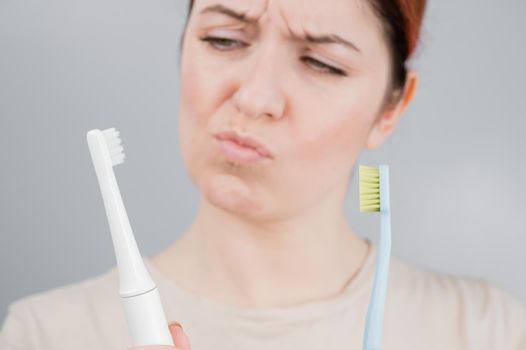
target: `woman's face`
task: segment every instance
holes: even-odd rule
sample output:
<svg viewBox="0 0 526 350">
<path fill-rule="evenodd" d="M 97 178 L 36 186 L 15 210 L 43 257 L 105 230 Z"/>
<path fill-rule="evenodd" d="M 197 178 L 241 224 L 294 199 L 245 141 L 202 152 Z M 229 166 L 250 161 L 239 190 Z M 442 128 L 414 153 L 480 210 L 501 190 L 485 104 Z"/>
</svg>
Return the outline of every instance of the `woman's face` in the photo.
<svg viewBox="0 0 526 350">
<path fill-rule="evenodd" d="M 353 165 L 363 147 L 367 145 L 372 125 L 380 111 L 389 81 L 389 54 L 381 26 L 365 0 L 196 0 L 185 34 L 181 64 L 180 139 L 183 156 L 189 175 L 209 202 L 231 212 L 255 219 L 274 220 L 286 218 L 325 202 L 329 198 L 343 200 Z M 257 139 L 272 152 L 272 157 L 249 163 L 237 161 L 227 156 L 215 134 L 224 131 L 232 131 Z M 332 39 L 340 37 L 349 43 L 306 40 L 307 33 L 313 37 L 328 35 Z M 229 13 L 244 13 L 247 19 L 243 20 Z"/>
</svg>

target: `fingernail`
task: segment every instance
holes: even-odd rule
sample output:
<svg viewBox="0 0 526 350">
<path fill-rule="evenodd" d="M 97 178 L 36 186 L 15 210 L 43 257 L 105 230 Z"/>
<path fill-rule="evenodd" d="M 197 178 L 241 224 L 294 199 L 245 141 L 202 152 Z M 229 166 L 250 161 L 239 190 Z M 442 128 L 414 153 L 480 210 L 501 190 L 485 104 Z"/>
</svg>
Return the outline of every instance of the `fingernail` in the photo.
<svg viewBox="0 0 526 350">
<path fill-rule="evenodd" d="M 183 328 L 181 324 L 179 322 L 175 321 L 170 321 L 172 322 L 169 322 L 168 326 L 170 327 L 174 325 L 179 327 L 182 331 Z"/>
</svg>

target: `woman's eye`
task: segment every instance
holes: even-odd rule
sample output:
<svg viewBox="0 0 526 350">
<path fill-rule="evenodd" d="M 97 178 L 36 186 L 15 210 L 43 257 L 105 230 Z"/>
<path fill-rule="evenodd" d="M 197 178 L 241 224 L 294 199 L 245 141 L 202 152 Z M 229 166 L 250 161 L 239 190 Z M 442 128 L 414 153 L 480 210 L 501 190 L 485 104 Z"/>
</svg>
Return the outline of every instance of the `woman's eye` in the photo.
<svg viewBox="0 0 526 350">
<path fill-rule="evenodd" d="M 314 67 L 315 72 L 316 71 L 322 74 L 331 74 L 335 75 L 346 76 L 347 74 L 343 71 L 339 69 L 326 64 L 306 55 L 305 57 L 302 57 L 302 60 L 306 62 L 310 62 L 309 66 Z"/>
<path fill-rule="evenodd" d="M 233 48 L 247 46 L 246 44 L 241 41 L 233 39 L 218 37 L 206 36 L 202 38 L 199 39 L 202 41 L 207 43 L 207 44 L 220 51 L 226 51 Z M 232 44 L 236 44 L 237 45 L 232 45 Z"/>
<path fill-rule="evenodd" d="M 239 40 L 220 37 L 206 36 L 199 39 L 206 43 L 210 46 L 216 50 L 221 51 L 228 51 L 236 48 L 249 46 L 243 42 Z M 329 74 L 343 76 L 347 75 L 344 71 L 319 61 L 309 56 L 306 56 L 301 59 L 306 62 L 318 73 L 325 74 Z"/>
</svg>

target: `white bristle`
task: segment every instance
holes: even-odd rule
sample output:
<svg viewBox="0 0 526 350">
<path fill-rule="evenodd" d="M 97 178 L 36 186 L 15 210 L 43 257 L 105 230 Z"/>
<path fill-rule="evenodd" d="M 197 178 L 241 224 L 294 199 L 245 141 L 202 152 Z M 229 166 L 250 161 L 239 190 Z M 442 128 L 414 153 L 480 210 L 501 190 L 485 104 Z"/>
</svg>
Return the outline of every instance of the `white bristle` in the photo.
<svg viewBox="0 0 526 350">
<path fill-rule="evenodd" d="M 112 165 L 115 166 L 124 162 L 125 156 L 124 151 L 123 153 L 124 148 L 121 144 L 122 140 L 119 138 L 120 132 L 113 127 L 108 129 L 102 130 L 106 140 L 107 147 L 111 157 Z"/>
</svg>

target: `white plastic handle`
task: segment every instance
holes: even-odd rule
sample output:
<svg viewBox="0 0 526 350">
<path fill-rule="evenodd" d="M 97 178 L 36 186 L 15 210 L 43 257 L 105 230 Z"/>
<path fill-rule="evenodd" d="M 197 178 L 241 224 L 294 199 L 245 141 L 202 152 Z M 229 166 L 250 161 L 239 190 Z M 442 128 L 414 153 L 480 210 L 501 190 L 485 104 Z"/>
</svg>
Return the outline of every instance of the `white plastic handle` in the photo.
<svg viewBox="0 0 526 350">
<path fill-rule="evenodd" d="M 145 293 L 131 297 L 121 297 L 132 340 L 133 346 L 162 345 L 169 345 L 174 346 L 161 302 L 159 293 L 157 287 Z"/>
</svg>

